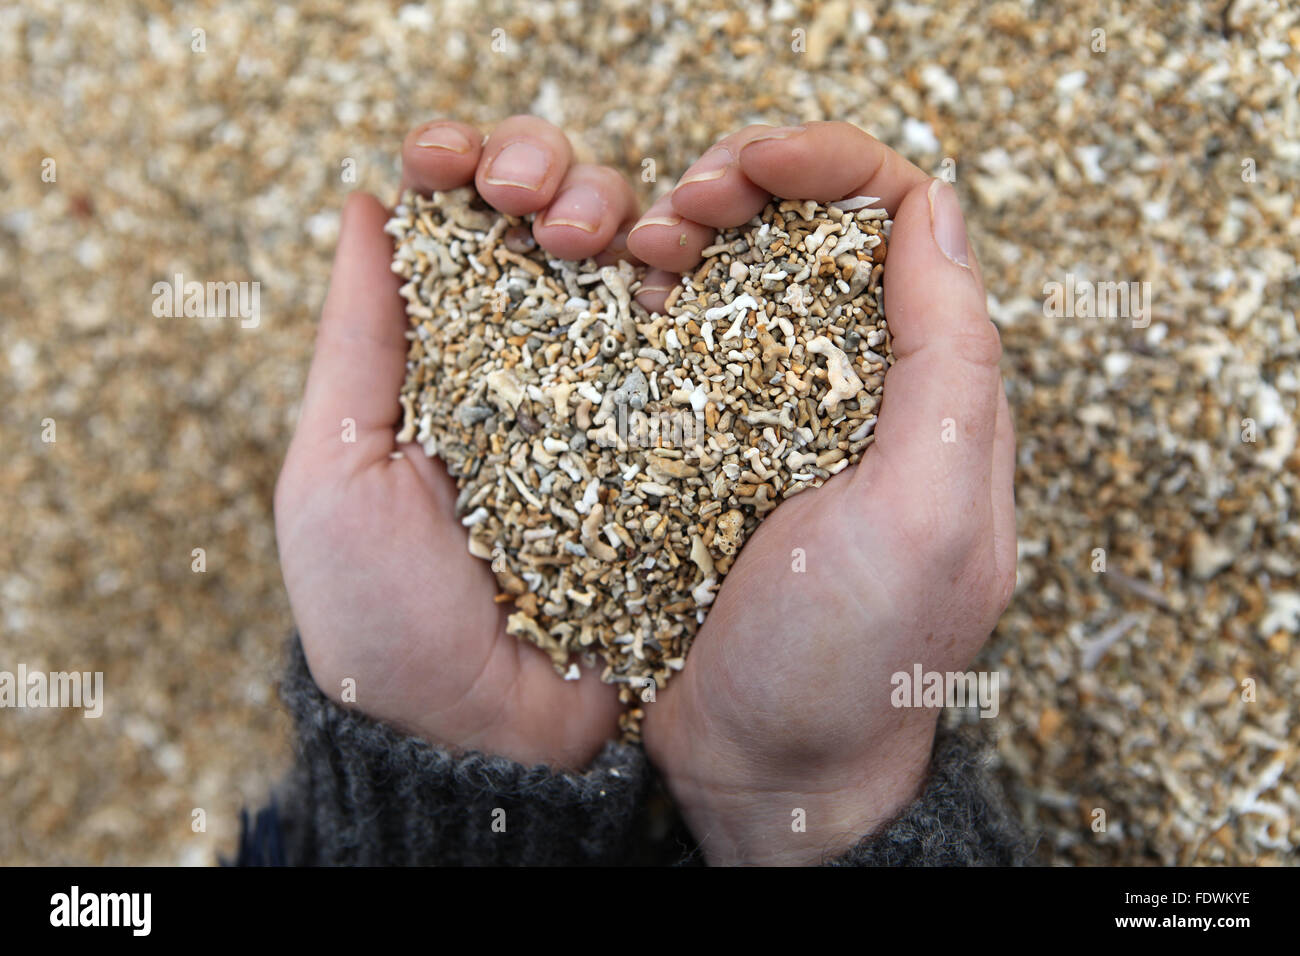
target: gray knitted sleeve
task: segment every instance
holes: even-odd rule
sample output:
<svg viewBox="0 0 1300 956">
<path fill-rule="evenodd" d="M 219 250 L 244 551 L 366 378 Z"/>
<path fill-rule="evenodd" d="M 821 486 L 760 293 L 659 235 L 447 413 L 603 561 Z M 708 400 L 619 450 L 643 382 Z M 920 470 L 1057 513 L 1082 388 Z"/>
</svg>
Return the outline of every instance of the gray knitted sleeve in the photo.
<svg viewBox="0 0 1300 956">
<path fill-rule="evenodd" d="M 291 865 L 612 865 L 656 856 L 633 844 L 646 833 L 642 811 L 652 774 L 642 748 L 610 742 L 584 774 L 557 773 L 544 766 L 527 767 L 504 758 L 477 753 L 453 754 L 333 703 L 317 689 L 295 635 L 281 692 L 297 727 L 296 765 L 275 800 L 276 856 Z M 940 731 L 928 781 L 921 796 L 879 832 L 828 864 L 840 866 L 956 865 L 1012 865 L 1025 859 L 1024 839 L 984 766 L 984 747 L 971 733 Z M 698 851 L 682 862 L 700 862 Z"/>
<path fill-rule="evenodd" d="M 610 742 L 584 774 L 556 773 L 544 766 L 527 767 L 504 758 L 473 752 L 455 755 L 334 703 L 316 687 L 296 635 L 280 691 L 297 728 L 295 768 L 276 800 L 284 862 L 293 865 L 545 865 L 616 864 L 625 858 L 649 781 L 648 764 L 639 748 Z"/>
<path fill-rule="evenodd" d="M 875 834 L 827 865 L 838 866 L 1020 866 L 1028 862 L 1030 851 L 1024 832 L 1009 811 L 1004 795 L 988 769 L 989 745 L 974 728 L 942 729 L 937 734 L 929 775 L 921 796 Z"/>
</svg>

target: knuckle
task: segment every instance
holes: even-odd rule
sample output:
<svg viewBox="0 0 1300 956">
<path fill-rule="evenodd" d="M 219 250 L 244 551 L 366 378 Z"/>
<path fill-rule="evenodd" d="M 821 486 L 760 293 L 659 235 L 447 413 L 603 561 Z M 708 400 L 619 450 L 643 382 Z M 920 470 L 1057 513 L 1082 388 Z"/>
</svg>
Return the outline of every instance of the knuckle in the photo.
<svg viewBox="0 0 1300 956">
<path fill-rule="evenodd" d="M 995 324 L 984 314 L 974 315 L 962 323 L 962 331 L 954 334 L 951 340 L 955 351 L 963 360 L 978 366 L 996 368 L 1000 363 L 1002 355 L 1002 346 L 999 332 Z"/>
<path fill-rule="evenodd" d="M 569 177 L 581 177 L 594 185 L 614 190 L 619 193 L 630 188 L 625 175 L 614 167 L 606 165 L 584 163 L 575 165 L 570 168 Z"/>
<path fill-rule="evenodd" d="M 856 137 L 864 139 L 871 139 L 870 135 L 864 130 L 855 124 L 841 120 L 833 120 L 806 124 L 812 127 L 816 127 L 825 129 L 834 132 L 844 132 Z"/>
<path fill-rule="evenodd" d="M 507 128 L 513 125 L 523 124 L 536 125 L 540 127 L 547 127 L 558 131 L 558 127 L 546 120 L 528 113 L 513 113 L 498 124 L 498 128 Z"/>
<path fill-rule="evenodd" d="M 968 509 L 941 497 L 923 496 L 902 510 L 899 519 L 903 533 L 916 554 L 928 565 L 957 566 L 965 564 L 979 535 L 975 522 L 971 520 Z"/>
</svg>

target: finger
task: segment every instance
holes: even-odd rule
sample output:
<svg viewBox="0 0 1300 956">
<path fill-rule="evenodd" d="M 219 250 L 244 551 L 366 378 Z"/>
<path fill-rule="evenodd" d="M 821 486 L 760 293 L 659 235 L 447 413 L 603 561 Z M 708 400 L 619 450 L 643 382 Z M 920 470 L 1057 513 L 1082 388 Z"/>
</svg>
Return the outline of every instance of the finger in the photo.
<svg viewBox="0 0 1300 956">
<path fill-rule="evenodd" d="M 610 167 L 590 164 L 578 164 L 571 167 L 559 187 L 556 197 L 538 214 L 533 225 L 533 236 L 546 251 L 561 259 L 579 260 L 598 255 L 608 247 L 622 223 L 635 213 L 637 203 L 635 193 L 622 175 Z"/>
<path fill-rule="evenodd" d="M 753 124 L 720 140 L 687 170 L 669 195 L 656 202 L 637 223 L 629 237 L 629 248 L 644 261 L 660 270 L 680 272 L 697 264 L 702 250 L 713 242 L 716 227 L 743 223 L 761 210 L 770 197 L 767 193 L 750 182 L 739 167 L 737 158 L 740 148 L 751 139 L 774 127 Z M 657 297 L 647 293 L 644 299 L 653 301 Z"/>
<path fill-rule="evenodd" d="M 539 211 L 551 202 L 572 161 L 572 148 L 566 136 L 553 124 L 532 116 L 518 115 L 506 119 L 493 130 L 483 147 L 474 181 L 479 193 L 493 207 L 508 214 L 520 216 Z"/>
<path fill-rule="evenodd" d="M 642 217 L 628 235 L 628 249 L 651 267 L 675 273 L 680 273 L 698 264 L 703 250 L 711 244 L 715 235 L 715 229 L 682 217 L 673 211 L 671 196 L 665 196 L 658 199 Z"/>
<path fill-rule="evenodd" d="M 713 242 L 714 233 L 702 231 L 705 223 L 719 228 L 744 223 L 761 210 L 770 196 L 827 201 L 863 194 L 877 196 L 892 215 L 908 190 L 927 181 L 927 176 L 885 145 L 851 124 L 836 122 L 815 122 L 796 127 L 748 127 L 722 142 L 687 171 L 664 207 L 658 203 L 644 216 L 629 241 L 629 247 L 649 265 L 680 273 L 696 266 L 701 251 Z M 734 170 L 728 156 L 736 156 Z"/>
<path fill-rule="evenodd" d="M 656 268 L 647 272 L 643 278 L 642 283 L 634 297 L 637 302 L 652 313 L 664 314 L 666 299 L 674 287 L 680 284 L 680 275 Z"/>
<path fill-rule="evenodd" d="M 391 270 L 392 245 L 382 230 L 389 214 L 373 196 L 355 192 L 346 199 L 341 219 L 340 234 L 309 373 L 295 444 L 333 458 L 349 458 L 357 468 L 386 457 L 394 446 L 393 428 L 402 414 L 397 397 L 404 378 L 407 349 L 405 309 L 399 294 L 400 280 Z"/>
<path fill-rule="evenodd" d="M 774 127 L 766 125 L 751 125 L 721 140 L 707 151 L 684 173 L 671 193 L 672 208 L 678 215 L 699 223 L 717 228 L 739 225 L 748 221 L 760 212 L 772 197 L 768 191 L 754 184 L 741 169 L 738 158 L 742 148 L 749 142 L 772 131 Z"/>
<path fill-rule="evenodd" d="M 634 198 L 633 213 L 621 223 L 605 250 L 600 253 L 595 259 L 600 266 L 615 264 L 621 260 L 625 260 L 635 265 L 642 265 L 641 260 L 627 249 L 627 237 L 636 222 L 636 215 L 638 211 Z"/>
<path fill-rule="evenodd" d="M 891 214 L 896 212 L 905 195 L 928 180 L 928 176 L 882 143 L 855 126 L 842 122 L 811 122 L 803 126 L 774 129 L 750 140 L 739 152 L 740 168 L 751 182 L 775 196 L 783 198 L 831 201 L 857 195 L 878 196 Z"/>
<path fill-rule="evenodd" d="M 897 500 L 912 501 L 929 512 L 931 520 L 972 528 L 966 517 L 988 515 L 995 429 L 1001 383 L 999 371 L 1000 342 L 972 270 L 969 245 L 955 190 L 939 180 L 914 187 L 901 202 L 894 220 L 884 277 L 885 305 L 896 360 L 886 377 L 883 403 L 876 431 L 877 451 L 896 485 Z"/>
<path fill-rule="evenodd" d="M 483 137 L 480 131 L 472 125 L 449 120 L 436 120 L 417 127 L 407 134 L 402 146 L 402 190 L 413 189 L 423 194 L 466 186 L 472 182 L 480 157 Z"/>
</svg>

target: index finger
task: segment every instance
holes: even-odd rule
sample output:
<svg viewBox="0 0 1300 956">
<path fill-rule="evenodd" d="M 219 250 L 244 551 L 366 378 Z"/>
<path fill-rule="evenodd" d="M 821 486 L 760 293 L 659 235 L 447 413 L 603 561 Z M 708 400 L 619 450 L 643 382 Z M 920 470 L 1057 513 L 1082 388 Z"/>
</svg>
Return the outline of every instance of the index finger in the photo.
<svg viewBox="0 0 1300 956">
<path fill-rule="evenodd" d="M 800 126 L 779 128 L 749 127 L 721 141 L 694 168 L 708 166 L 707 175 L 689 175 L 644 215 L 629 237 L 629 248 L 646 263 L 671 272 L 689 271 L 699 262 L 702 251 L 714 242 L 714 228 L 737 226 L 749 221 L 762 210 L 773 195 L 782 199 L 832 201 L 861 194 L 878 197 L 892 217 L 909 190 L 928 181 L 926 174 L 868 133 L 846 122 L 811 122 Z"/>
<path fill-rule="evenodd" d="M 402 281 L 391 270 L 392 244 L 384 229 L 389 213 L 372 195 L 354 192 L 345 201 L 338 244 L 318 331 L 294 445 L 333 455 L 344 453 L 355 468 L 385 459 L 395 446 L 393 429 L 403 416 L 398 397 L 404 375 L 409 343 L 404 335 L 409 322 L 398 290 Z"/>
<path fill-rule="evenodd" d="M 845 122 L 811 122 L 801 126 L 774 129 L 752 139 L 739 152 L 739 163 L 747 178 L 765 191 L 783 199 L 833 201 L 856 195 L 869 195 L 879 198 L 891 216 L 895 214 L 904 196 L 915 186 L 928 180 L 928 176 L 889 147 L 857 127 Z"/>
</svg>

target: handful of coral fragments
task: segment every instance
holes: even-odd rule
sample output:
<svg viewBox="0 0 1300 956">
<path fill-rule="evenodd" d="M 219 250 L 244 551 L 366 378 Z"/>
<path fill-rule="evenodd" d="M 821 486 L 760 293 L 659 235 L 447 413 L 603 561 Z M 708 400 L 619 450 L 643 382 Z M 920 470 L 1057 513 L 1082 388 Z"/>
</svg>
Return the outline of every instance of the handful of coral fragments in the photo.
<svg viewBox="0 0 1300 956">
<path fill-rule="evenodd" d="M 668 297 L 665 314 L 650 314 L 633 300 L 641 278 L 637 268 L 551 260 L 533 243 L 526 221 L 492 211 L 468 188 L 426 198 L 407 192 L 388 224 L 411 325 L 406 380 L 399 395 L 405 418 L 398 438 L 442 459 L 461 490 L 456 504 L 473 554 L 490 562 L 505 601 L 513 602 L 507 631 L 543 649 L 566 679 L 579 677 L 574 655 L 604 659 L 603 681 L 620 684 L 625 738 L 638 738 L 643 704 L 683 665 L 693 638 L 743 543 L 780 501 L 815 486 L 857 461 L 872 439 L 886 369 L 893 362 L 880 282 L 891 222 L 870 196 L 830 203 L 774 201 L 746 225 L 722 231 L 699 265 Z"/>
</svg>

